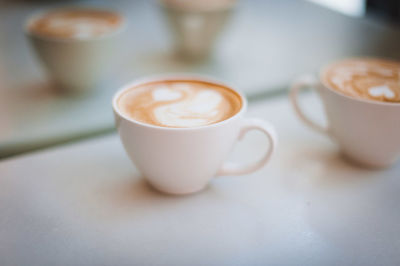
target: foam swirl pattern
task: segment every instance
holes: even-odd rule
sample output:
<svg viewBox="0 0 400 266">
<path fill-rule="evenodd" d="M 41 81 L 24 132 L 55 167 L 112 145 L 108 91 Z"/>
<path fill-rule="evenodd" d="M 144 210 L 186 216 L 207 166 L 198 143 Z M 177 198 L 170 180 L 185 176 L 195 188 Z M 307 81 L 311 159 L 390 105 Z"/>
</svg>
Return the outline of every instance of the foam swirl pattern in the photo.
<svg viewBox="0 0 400 266">
<path fill-rule="evenodd" d="M 400 102 L 400 63 L 397 62 L 379 59 L 365 58 L 356 58 L 338 62 L 328 67 L 323 74 L 323 80 L 332 88 L 346 95 L 357 98 L 387 102 Z"/>
<path fill-rule="evenodd" d="M 210 83 L 189 81 L 165 81 L 149 83 L 140 86 L 131 88 L 123 93 L 118 100 L 118 107 L 123 114 L 139 122 L 165 127 L 184 128 L 203 126 L 219 122 L 229 118 L 238 112 L 241 107 L 241 101 L 239 96 L 233 91 L 227 88 Z"/>
<path fill-rule="evenodd" d="M 51 11 L 38 18 L 30 23 L 29 29 L 37 34 L 44 36 L 60 38 L 81 39 L 86 39 L 107 34 L 119 27 L 122 22 L 122 18 L 118 14 L 103 10 L 87 9 L 81 8 L 83 9 L 62 9 Z"/>
</svg>

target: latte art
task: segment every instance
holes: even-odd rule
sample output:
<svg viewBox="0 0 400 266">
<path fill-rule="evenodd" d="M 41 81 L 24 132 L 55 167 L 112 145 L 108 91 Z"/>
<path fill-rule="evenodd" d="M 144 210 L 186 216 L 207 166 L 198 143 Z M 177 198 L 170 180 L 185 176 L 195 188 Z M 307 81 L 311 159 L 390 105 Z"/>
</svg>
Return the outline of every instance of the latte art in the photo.
<svg viewBox="0 0 400 266">
<path fill-rule="evenodd" d="M 400 102 L 400 63 L 386 60 L 367 58 L 357 58 L 355 59 L 350 59 L 338 62 L 328 67 L 323 76 L 323 80 L 332 88 L 346 95 L 358 98 L 381 101 L 388 102 Z"/>
<path fill-rule="evenodd" d="M 241 102 L 240 97 L 230 90 L 221 86 L 210 83 L 193 81 L 164 81 L 150 83 L 132 88 L 122 94 L 118 100 L 118 105 L 121 112 L 125 115 L 137 121 L 164 127 L 183 128 L 203 126 L 219 122 L 229 118 L 238 112 L 241 107 Z"/>
<path fill-rule="evenodd" d="M 58 38 L 81 39 L 86 39 L 107 34 L 118 28 L 122 23 L 122 17 L 116 13 L 104 10 L 80 8 L 72 9 L 61 9 L 48 12 L 31 22 L 28 26 L 31 31 L 39 35 Z"/>
</svg>

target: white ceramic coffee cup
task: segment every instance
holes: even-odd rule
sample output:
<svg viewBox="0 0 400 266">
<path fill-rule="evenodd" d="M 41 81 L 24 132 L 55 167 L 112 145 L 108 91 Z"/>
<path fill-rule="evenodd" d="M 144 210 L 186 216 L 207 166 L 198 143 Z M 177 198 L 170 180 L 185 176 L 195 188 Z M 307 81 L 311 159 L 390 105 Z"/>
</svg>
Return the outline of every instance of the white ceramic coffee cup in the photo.
<svg viewBox="0 0 400 266">
<path fill-rule="evenodd" d="M 120 41 L 119 37 L 126 26 L 122 15 L 117 13 L 123 20 L 121 24 L 114 30 L 109 33 L 99 36 L 81 39 L 49 37 L 36 33 L 29 28 L 30 23 L 51 10 L 47 10 L 36 13 L 29 17 L 24 26 L 25 34 L 29 40 L 38 56 L 42 64 L 53 81 L 64 90 L 70 92 L 80 92 L 89 90 L 101 84 L 101 82 L 105 81 L 109 78 L 110 72 L 115 66 L 115 54 Z M 89 8 L 96 10 L 101 10 L 103 9 Z"/>
<path fill-rule="evenodd" d="M 147 78 L 135 81 L 125 86 L 115 94 L 112 102 L 117 129 L 126 152 L 143 176 L 157 189 L 164 192 L 174 194 L 184 194 L 196 192 L 203 189 L 213 177 L 223 175 L 241 175 L 253 172 L 265 165 L 270 158 L 277 145 L 277 139 L 274 127 L 267 122 L 259 119 L 251 119 L 243 117 L 246 111 L 247 105 L 245 97 L 239 93 L 242 103 L 240 111 L 228 119 L 211 125 L 189 128 L 172 128 L 156 126 L 136 121 L 122 114 L 119 110 L 117 100 L 124 91 L 138 85 L 159 80 L 165 81 L 172 80 L 197 80 L 211 82 L 218 85 L 226 85 L 212 79 L 201 77 L 185 76 L 179 75 Z M 263 157 L 256 162 L 249 165 L 243 165 L 224 162 L 236 141 L 245 135 L 250 130 L 258 130 L 264 133 L 269 141 L 268 149 Z"/>
<path fill-rule="evenodd" d="M 318 79 L 311 75 L 305 75 L 299 78 L 292 84 L 290 98 L 298 117 L 307 125 L 313 129 L 332 138 L 336 142 L 338 143 L 344 156 L 359 164 L 369 167 L 386 167 L 394 163 L 398 158 L 400 154 L 400 104 L 366 100 L 347 96 L 329 87 L 327 83 L 323 81 L 324 68 L 323 68 Z M 317 90 L 323 103 L 328 123 L 325 127 L 317 124 L 308 118 L 302 110 L 298 101 L 298 95 L 301 90 L 306 88 L 313 88 Z"/>
<path fill-rule="evenodd" d="M 197 6 L 191 6 L 187 3 L 181 6 L 176 4 L 172 4 L 167 1 L 159 1 L 160 4 L 167 18 L 172 31 L 174 35 L 175 47 L 179 55 L 189 59 L 203 59 L 209 56 L 219 34 L 229 19 L 235 6 L 235 1 L 221 1 L 226 3 L 223 5 L 218 5 L 218 3 L 214 3 L 209 6 L 205 5 Z M 179 1 L 171 1 L 175 3 Z"/>
</svg>

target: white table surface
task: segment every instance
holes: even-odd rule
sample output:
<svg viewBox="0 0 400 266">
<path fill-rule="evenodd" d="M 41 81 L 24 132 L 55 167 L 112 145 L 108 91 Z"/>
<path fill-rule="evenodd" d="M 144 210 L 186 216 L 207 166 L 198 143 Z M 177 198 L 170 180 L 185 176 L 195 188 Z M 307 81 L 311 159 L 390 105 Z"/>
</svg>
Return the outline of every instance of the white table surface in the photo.
<svg viewBox="0 0 400 266">
<path fill-rule="evenodd" d="M 227 81 L 254 97 L 269 90 L 284 89 L 295 76 L 304 72 L 315 72 L 319 66 L 334 59 L 347 56 L 374 55 L 400 59 L 400 30 L 367 19 L 351 18 L 305 1 L 283 0 L 277 1 L 251 0 L 239 1 L 236 12 L 227 26 L 215 48 L 215 53 L 211 60 L 197 64 L 183 62 L 172 55 L 171 48 L 171 37 L 164 18 L 155 1 L 107 1 L 103 0 L 81 1 L 72 1 L 71 4 L 82 4 L 114 8 L 125 14 L 129 24 L 122 47 L 116 52 L 116 56 L 122 55 L 117 73 L 110 81 L 94 93 L 81 97 L 68 97 L 54 93 L 46 80 L 45 74 L 42 70 L 23 35 L 22 25 L 27 16 L 40 8 L 58 5 L 49 1 L 14 1 L 8 0 L 0 3 L 0 157 L 101 132 L 109 130 L 113 127 L 112 115 L 110 111 L 110 100 L 114 92 L 123 84 L 133 79 L 144 75 L 175 72 L 192 72 L 210 75 Z"/>
<path fill-rule="evenodd" d="M 254 174 L 237 177 L 223 177 L 213 180 L 207 189 L 197 194 L 180 197 L 164 195 L 150 188 L 142 179 L 125 154 L 116 134 L 18 157 L 0 162 L 0 266 L 91 265 L 341 265 L 400 265 L 400 210 L 398 206 L 400 199 L 400 163 L 387 170 L 367 170 L 348 163 L 339 156 L 335 144 L 304 127 L 295 117 L 286 98 L 276 100 L 259 102 L 250 106 L 248 115 L 264 118 L 275 124 L 280 138 L 280 145 L 270 164 Z M 262 154 L 266 139 L 254 132 L 238 145 L 232 156 L 235 160 L 247 161 Z M 303 97 L 304 104 L 315 117 L 321 117 L 320 107 L 311 95 Z"/>
</svg>

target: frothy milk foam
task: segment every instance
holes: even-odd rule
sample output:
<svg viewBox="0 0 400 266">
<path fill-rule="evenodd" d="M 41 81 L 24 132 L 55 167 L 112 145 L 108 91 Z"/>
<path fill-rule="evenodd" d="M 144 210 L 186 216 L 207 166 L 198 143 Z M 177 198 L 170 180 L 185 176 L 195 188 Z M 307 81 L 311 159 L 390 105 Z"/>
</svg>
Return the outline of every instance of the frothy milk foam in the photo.
<svg viewBox="0 0 400 266">
<path fill-rule="evenodd" d="M 59 9 L 48 12 L 34 20 L 28 25 L 29 30 L 37 34 L 50 37 L 77 39 L 84 39 L 101 36 L 111 32 L 118 28 L 122 23 L 122 17 L 114 12 L 103 10 L 84 8 L 73 8 L 69 9 Z"/>
<path fill-rule="evenodd" d="M 233 91 L 222 86 L 211 83 L 199 81 L 187 81 L 183 80 L 169 81 L 164 81 L 152 82 L 134 87 L 124 92 L 117 101 L 118 108 L 126 116 L 137 121 L 158 126 L 178 128 L 185 128 L 203 126 L 219 122 L 229 118 L 238 112 L 242 105 L 240 97 Z"/>
<path fill-rule="evenodd" d="M 354 58 L 340 61 L 329 66 L 323 73 L 323 80 L 332 88 L 342 93 L 352 97 L 379 101 L 388 102 L 396 102 L 400 103 L 400 62 L 396 62 L 382 59 L 362 58 Z"/>
</svg>

